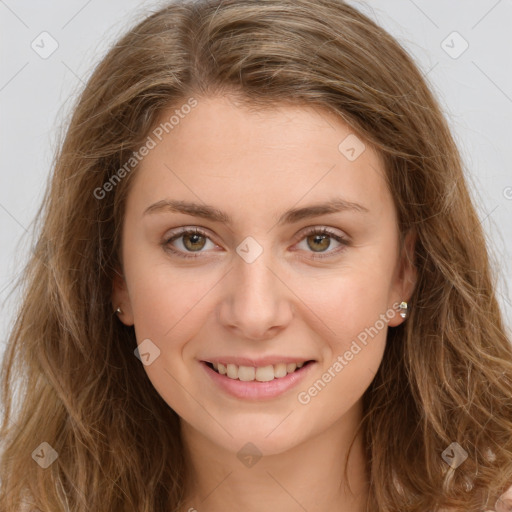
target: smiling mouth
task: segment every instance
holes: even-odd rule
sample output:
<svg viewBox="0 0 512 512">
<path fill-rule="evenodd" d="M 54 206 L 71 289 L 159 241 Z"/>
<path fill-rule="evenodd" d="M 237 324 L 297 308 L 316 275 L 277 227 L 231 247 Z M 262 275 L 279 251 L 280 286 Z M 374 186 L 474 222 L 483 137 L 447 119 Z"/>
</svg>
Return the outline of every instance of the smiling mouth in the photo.
<svg viewBox="0 0 512 512">
<path fill-rule="evenodd" d="M 239 366 L 232 364 L 225 365 L 220 363 L 213 363 L 206 361 L 203 362 L 215 372 L 229 379 L 250 382 L 250 381 L 267 382 L 283 378 L 292 373 L 296 373 L 310 364 L 316 362 L 313 360 L 309 360 L 303 363 L 282 363 L 260 367 Z"/>
</svg>

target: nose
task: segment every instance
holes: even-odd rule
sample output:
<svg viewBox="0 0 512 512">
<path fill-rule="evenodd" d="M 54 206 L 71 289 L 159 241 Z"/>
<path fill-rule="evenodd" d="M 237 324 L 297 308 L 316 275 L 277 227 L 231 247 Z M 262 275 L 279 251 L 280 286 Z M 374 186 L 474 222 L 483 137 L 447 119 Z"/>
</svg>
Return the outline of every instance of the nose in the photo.
<svg viewBox="0 0 512 512">
<path fill-rule="evenodd" d="M 270 251 L 264 251 L 254 261 L 246 260 L 237 254 L 234 259 L 232 271 L 225 277 L 228 279 L 219 309 L 219 320 L 225 328 L 232 330 L 238 338 L 254 340 L 266 340 L 286 328 L 293 316 L 293 294 L 278 270 L 274 270 L 277 266 Z"/>
</svg>

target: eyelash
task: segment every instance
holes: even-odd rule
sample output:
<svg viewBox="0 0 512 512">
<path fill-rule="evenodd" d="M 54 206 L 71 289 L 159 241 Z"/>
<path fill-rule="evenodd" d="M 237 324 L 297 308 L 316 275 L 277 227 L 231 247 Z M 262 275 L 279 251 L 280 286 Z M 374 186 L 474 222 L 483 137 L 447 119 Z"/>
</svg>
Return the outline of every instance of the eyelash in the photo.
<svg viewBox="0 0 512 512">
<path fill-rule="evenodd" d="M 326 228 L 318 228 L 314 227 L 305 232 L 298 241 L 299 242 L 311 235 L 327 235 L 343 245 L 336 250 L 325 253 L 312 253 L 312 260 L 318 260 L 330 257 L 338 254 L 345 249 L 345 247 L 350 245 L 349 241 L 345 238 Z M 200 257 L 200 252 L 193 255 L 185 253 L 176 249 L 170 245 L 173 241 L 185 235 L 194 234 L 210 239 L 210 237 L 203 231 L 197 228 L 189 229 L 185 228 L 179 232 L 174 234 L 170 238 L 166 238 L 162 243 L 164 249 L 180 257 L 187 259 L 195 259 Z"/>
</svg>

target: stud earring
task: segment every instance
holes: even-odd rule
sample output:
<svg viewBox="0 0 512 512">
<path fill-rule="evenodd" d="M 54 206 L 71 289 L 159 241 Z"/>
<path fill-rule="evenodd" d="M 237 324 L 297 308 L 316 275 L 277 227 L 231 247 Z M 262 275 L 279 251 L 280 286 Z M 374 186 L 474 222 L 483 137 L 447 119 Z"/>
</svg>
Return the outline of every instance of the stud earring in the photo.
<svg viewBox="0 0 512 512">
<path fill-rule="evenodd" d="M 399 313 L 401 317 L 405 319 L 408 315 L 408 303 L 404 301 L 402 301 L 399 306 Z"/>
<path fill-rule="evenodd" d="M 116 311 L 115 309 L 115 314 L 122 314 L 122 311 L 120 307 L 117 307 Z"/>
</svg>

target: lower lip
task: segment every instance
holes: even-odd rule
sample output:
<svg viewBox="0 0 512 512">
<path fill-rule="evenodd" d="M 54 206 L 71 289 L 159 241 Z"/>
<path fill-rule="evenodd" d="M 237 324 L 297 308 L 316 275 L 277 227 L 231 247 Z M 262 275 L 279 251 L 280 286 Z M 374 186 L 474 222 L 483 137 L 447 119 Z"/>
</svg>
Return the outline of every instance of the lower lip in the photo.
<svg viewBox="0 0 512 512">
<path fill-rule="evenodd" d="M 224 375 L 218 373 L 207 365 L 203 360 L 200 363 L 212 380 L 225 392 L 237 398 L 259 400 L 271 398 L 278 396 L 284 393 L 300 383 L 317 363 L 311 362 L 292 373 L 288 374 L 284 377 L 265 382 L 255 381 L 241 381 L 237 379 L 232 379 Z"/>
</svg>

